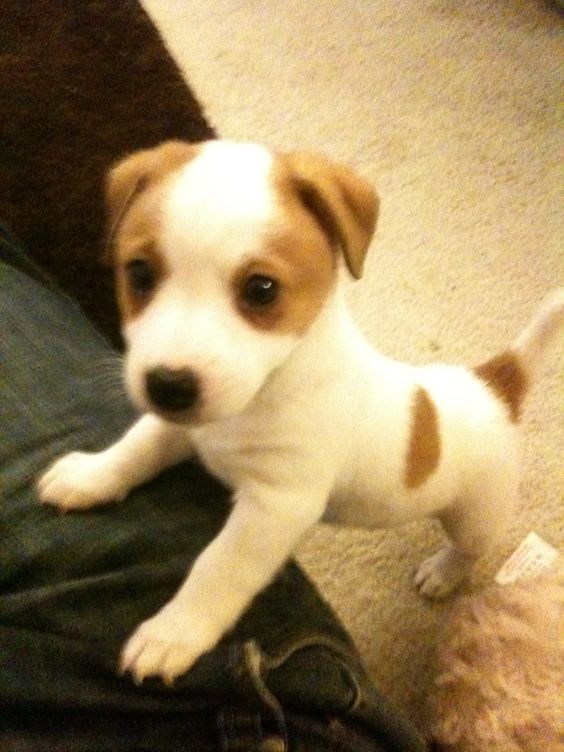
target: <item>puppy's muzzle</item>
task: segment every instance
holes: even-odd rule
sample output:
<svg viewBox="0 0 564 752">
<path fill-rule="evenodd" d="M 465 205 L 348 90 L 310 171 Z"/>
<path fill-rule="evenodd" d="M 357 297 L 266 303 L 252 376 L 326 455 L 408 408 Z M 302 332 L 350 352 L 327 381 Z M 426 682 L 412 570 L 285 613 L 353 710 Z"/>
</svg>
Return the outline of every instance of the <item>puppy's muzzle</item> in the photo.
<svg viewBox="0 0 564 752">
<path fill-rule="evenodd" d="M 171 369 L 164 367 L 157 367 L 148 372 L 145 378 L 147 394 L 152 404 L 157 410 L 169 413 L 184 412 L 193 408 L 199 400 L 200 394 L 200 385 L 197 376 L 189 369 Z"/>
</svg>

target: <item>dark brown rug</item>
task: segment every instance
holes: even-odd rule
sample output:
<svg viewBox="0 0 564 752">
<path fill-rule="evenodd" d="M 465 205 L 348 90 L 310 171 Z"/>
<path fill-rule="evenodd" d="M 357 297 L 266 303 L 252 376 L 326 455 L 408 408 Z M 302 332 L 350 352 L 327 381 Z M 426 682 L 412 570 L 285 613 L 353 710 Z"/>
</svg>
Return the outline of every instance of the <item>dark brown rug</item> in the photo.
<svg viewBox="0 0 564 752">
<path fill-rule="evenodd" d="M 215 136 L 194 96 L 186 85 L 148 16 L 135 0 L 3 0 L 0 4 L 0 219 L 23 241 L 32 256 L 63 288 L 77 298 L 89 316 L 115 343 L 119 341 L 111 272 L 102 263 L 105 229 L 102 188 L 107 167 L 126 153 L 174 137 L 196 142 Z"/>
</svg>

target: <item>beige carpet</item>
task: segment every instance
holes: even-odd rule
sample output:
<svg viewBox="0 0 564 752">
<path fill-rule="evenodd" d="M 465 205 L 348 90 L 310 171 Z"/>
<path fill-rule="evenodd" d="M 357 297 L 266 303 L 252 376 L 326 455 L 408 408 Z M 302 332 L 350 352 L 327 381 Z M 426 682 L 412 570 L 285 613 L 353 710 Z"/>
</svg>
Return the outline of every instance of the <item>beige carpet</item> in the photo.
<svg viewBox="0 0 564 752">
<path fill-rule="evenodd" d="M 351 287 L 351 302 L 363 331 L 385 353 L 418 363 L 434 358 L 474 364 L 494 353 L 513 337 L 548 290 L 564 282 L 562 174 L 557 161 L 564 142 L 558 111 L 564 68 L 562 19 L 552 6 L 533 0 L 419 0 L 405 3 L 386 0 L 212 0 L 143 0 L 211 119 L 223 137 L 261 141 L 276 149 L 316 148 L 353 165 L 376 183 L 382 202 L 381 220 L 364 279 Z M 436 546 L 440 534 L 432 522 L 392 531 L 362 531 L 318 527 L 303 544 L 298 557 L 349 628 L 378 684 L 417 719 L 432 671 L 432 655 L 438 627 L 446 607 L 421 601 L 412 587 L 412 568 Z M 477 571 L 471 586 L 487 584 L 503 559 L 532 528 L 564 552 L 563 492 L 564 488 L 563 350 L 554 349 L 529 401 L 524 420 L 525 443 L 521 506 L 504 544 Z"/>
</svg>

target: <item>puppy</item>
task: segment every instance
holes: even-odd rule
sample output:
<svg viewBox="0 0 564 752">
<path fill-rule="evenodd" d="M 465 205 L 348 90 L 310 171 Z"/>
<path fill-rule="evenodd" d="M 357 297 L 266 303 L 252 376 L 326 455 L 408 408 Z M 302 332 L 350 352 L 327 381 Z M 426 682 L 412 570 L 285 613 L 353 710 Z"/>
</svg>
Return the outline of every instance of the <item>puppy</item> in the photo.
<svg viewBox="0 0 564 752">
<path fill-rule="evenodd" d="M 549 300 L 509 350 L 475 369 L 436 365 L 418 368 L 389 359 L 374 351 L 356 330 L 347 311 L 338 277 L 341 262 L 359 279 L 376 222 L 378 201 L 370 185 L 346 168 L 313 153 L 271 154 L 260 146 L 214 141 L 196 145 L 172 142 L 130 156 L 110 172 L 107 187 L 118 294 L 127 349 L 125 379 L 130 396 L 144 415 L 116 444 L 98 453 L 73 453 L 56 462 L 38 482 L 39 500 L 63 509 L 81 509 L 119 499 L 166 468 L 196 454 L 208 470 L 233 489 L 233 509 L 223 529 L 196 560 L 185 582 L 169 603 L 137 629 L 124 647 L 120 666 L 139 679 L 156 674 L 171 682 L 214 646 L 280 568 L 306 530 L 321 518 L 351 525 L 390 526 L 431 515 L 440 519 L 450 540 L 446 546 L 419 568 L 415 580 L 423 595 L 441 598 L 460 582 L 472 564 L 502 532 L 518 492 L 517 427 L 523 400 L 545 346 L 564 317 L 564 290 Z"/>
</svg>

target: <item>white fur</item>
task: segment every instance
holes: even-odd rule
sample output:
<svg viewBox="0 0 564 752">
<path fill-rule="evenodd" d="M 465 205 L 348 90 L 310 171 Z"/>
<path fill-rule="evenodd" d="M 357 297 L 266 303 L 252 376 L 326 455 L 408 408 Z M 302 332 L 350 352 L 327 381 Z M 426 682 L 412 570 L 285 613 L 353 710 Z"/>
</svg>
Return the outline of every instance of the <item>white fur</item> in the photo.
<svg viewBox="0 0 564 752">
<path fill-rule="evenodd" d="M 273 193 L 265 189 L 273 160 L 267 151 L 256 145 L 244 144 L 231 151 L 224 142 L 209 142 L 201 155 L 188 164 L 175 178 L 162 210 L 162 247 L 167 249 L 166 263 L 173 273 L 164 281 L 147 312 L 125 324 L 124 334 L 128 347 L 126 382 L 134 401 L 143 410 L 151 409 L 143 390 L 143 374 L 155 365 L 173 368 L 188 364 L 204 377 L 204 404 L 199 419 L 215 420 L 241 411 L 264 382 L 270 370 L 282 362 L 296 342 L 293 336 L 267 336 L 250 327 L 239 317 L 234 316 L 233 301 L 227 293 L 233 271 L 246 260 L 259 255 L 277 210 Z"/>
<path fill-rule="evenodd" d="M 196 451 L 205 466 L 234 490 L 234 508 L 224 528 L 198 559 L 175 597 L 135 632 L 123 650 L 122 667 L 141 679 L 155 673 L 170 681 L 187 669 L 233 625 L 258 591 L 270 581 L 307 529 L 322 517 L 345 524 L 388 526 L 431 515 L 440 518 L 452 542 L 418 570 L 417 582 L 423 593 L 440 597 L 453 587 L 504 528 L 517 493 L 517 432 L 502 404 L 470 370 L 443 365 L 418 368 L 391 360 L 372 350 L 353 325 L 338 286 L 329 295 L 318 317 L 302 336 L 269 333 L 253 328 L 234 308 L 228 280 L 249 255 L 259 254 L 265 234 L 279 219 L 276 197 L 268 179 L 271 158 L 257 147 L 206 146 L 201 155 L 175 177 L 163 208 L 165 231 L 161 244 L 170 273 L 143 314 L 126 325 L 128 386 L 136 402 L 145 410 L 150 408 L 142 385 L 146 370 L 157 365 L 195 368 L 204 380 L 204 403 L 197 425 L 172 424 L 148 413 L 115 446 L 95 455 L 75 453 L 57 462 L 39 481 L 40 500 L 66 509 L 86 507 L 126 495 L 128 490 Z M 424 484 L 414 489 L 405 488 L 405 468 L 413 395 L 418 385 L 426 390 L 438 410 L 441 447 L 440 464 Z M 527 341 L 537 341 L 533 324 Z"/>
</svg>

